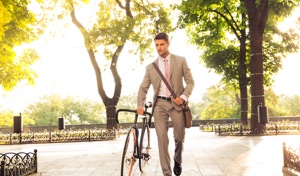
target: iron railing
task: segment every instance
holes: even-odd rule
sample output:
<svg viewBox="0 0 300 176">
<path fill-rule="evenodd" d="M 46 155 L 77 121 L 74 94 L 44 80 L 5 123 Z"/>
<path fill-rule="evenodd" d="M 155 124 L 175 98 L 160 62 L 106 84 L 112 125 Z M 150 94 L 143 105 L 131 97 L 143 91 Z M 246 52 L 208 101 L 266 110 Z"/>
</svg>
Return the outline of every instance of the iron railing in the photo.
<svg viewBox="0 0 300 176">
<path fill-rule="evenodd" d="M 250 125 L 243 125 L 238 123 L 226 124 L 213 124 L 201 125 L 199 126 L 201 131 L 214 131 L 216 135 L 217 134 L 222 135 L 240 135 L 257 134 L 257 133 L 269 135 L 288 134 L 300 134 L 300 122 L 298 121 L 288 121 L 284 122 L 271 122 L 264 125 L 260 124 L 258 128 L 253 130 Z"/>
<path fill-rule="evenodd" d="M 115 139 L 120 133 L 124 133 L 122 129 L 96 129 L 92 130 L 60 130 L 52 131 L 34 132 L 30 132 L 30 131 L 22 133 L 0 133 L 0 144 L 16 144 L 37 143 L 41 143 L 62 142 L 83 141 L 91 141 L 110 140 Z"/>
<path fill-rule="evenodd" d="M 13 152 L 7 153 L 0 153 L 0 159 L 1 163 L 0 168 L 0 176 L 25 176 L 33 173 L 37 173 L 38 169 L 37 158 L 37 151 L 35 148 L 34 152 L 24 153 L 26 152 L 12 153 Z"/>
<path fill-rule="evenodd" d="M 285 142 L 283 144 L 283 152 L 284 168 L 292 169 L 292 171 L 298 173 L 299 176 L 300 174 L 300 147 L 291 146 L 287 146 Z"/>
</svg>

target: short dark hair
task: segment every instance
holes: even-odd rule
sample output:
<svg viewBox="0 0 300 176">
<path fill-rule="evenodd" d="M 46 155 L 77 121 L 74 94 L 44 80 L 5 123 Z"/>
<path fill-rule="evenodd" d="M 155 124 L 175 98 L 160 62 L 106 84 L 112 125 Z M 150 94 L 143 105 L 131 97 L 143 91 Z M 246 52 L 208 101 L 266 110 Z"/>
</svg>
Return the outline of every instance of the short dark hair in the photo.
<svg viewBox="0 0 300 176">
<path fill-rule="evenodd" d="M 162 32 L 160 33 L 159 33 L 155 36 L 154 40 L 159 40 L 163 39 L 164 40 L 168 43 L 169 41 L 169 37 L 166 33 Z"/>
</svg>

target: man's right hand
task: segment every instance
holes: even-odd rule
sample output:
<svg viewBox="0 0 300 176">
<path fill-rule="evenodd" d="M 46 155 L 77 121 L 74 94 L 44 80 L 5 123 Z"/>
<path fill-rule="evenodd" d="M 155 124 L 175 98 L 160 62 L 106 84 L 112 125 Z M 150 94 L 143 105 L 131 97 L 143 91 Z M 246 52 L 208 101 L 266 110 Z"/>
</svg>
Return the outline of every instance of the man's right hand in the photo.
<svg viewBox="0 0 300 176">
<path fill-rule="evenodd" d="M 143 115 L 144 113 L 144 108 L 140 107 L 138 108 L 137 109 L 137 114 Z"/>
</svg>

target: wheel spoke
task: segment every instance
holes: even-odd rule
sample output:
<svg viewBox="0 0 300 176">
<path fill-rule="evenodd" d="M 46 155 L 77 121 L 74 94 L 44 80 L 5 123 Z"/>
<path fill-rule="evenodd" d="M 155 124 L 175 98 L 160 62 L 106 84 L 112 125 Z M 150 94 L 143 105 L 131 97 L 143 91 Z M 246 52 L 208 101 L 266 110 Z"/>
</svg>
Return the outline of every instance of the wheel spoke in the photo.
<svg viewBox="0 0 300 176">
<path fill-rule="evenodd" d="M 141 153 L 140 162 L 140 171 L 143 172 L 145 171 L 147 165 L 150 158 L 149 152 L 150 148 L 150 130 L 147 125 L 144 126 L 145 130 L 142 130 L 140 145 L 140 155 Z M 144 123 L 146 124 L 148 123 Z"/>
<path fill-rule="evenodd" d="M 133 170 L 134 166 L 136 160 L 134 156 L 134 154 L 136 146 L 136 136 L 135 129 L 131 129 L 128 133 L 126 139 L 123 151 L 121 167 L 121 176 L 129 176 L 133 174 L 134 168 Z"/>
</svg>

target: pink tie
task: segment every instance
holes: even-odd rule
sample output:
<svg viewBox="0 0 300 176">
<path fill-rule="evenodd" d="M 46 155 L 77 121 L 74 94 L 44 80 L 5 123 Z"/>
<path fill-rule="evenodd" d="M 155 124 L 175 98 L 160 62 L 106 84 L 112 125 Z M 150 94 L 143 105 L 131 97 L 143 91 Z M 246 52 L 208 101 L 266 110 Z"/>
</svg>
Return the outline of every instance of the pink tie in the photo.
<svg viewBox="0 0 300 176">
<path fill-rule="evenodd" d="M 170 82 L 169 67 L 168 60 L 166 59 L 164 59 L 164 61 L 165 75 L 166 79 L 169 84 L 170 85 L 171 85 Z M 171 94 L 168 88 L 166 86 L 166 92 L 168 97 L 170 97 Z"/>
</svg>

